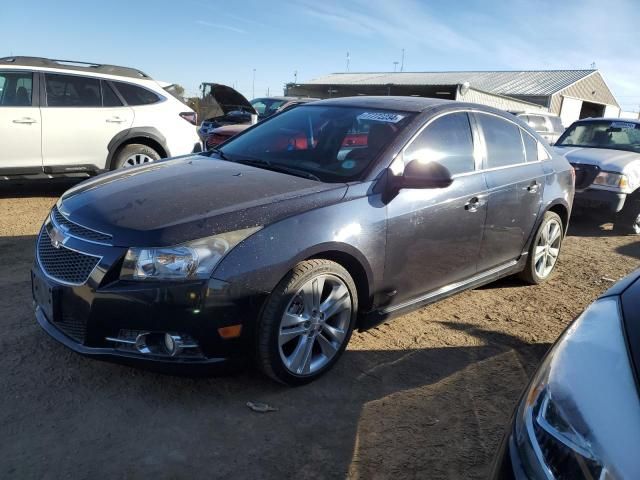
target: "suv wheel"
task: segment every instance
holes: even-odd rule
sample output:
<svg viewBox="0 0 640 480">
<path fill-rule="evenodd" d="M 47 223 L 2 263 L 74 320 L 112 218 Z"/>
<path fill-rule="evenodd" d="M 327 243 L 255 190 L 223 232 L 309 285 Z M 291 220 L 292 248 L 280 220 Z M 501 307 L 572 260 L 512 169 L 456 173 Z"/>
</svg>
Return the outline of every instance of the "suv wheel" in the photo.
<svg viewBox="0 0 640 480">
<path fill-rule="evenodd" d="M 158 160 L 162 157 L 154 149 L 146 145 L 140 144 L 129 144 L 120 149 L 116 156 L 114 164 L 114 169 L 133 167 Z"/>
<path fill-rule="evenodd" d="M 305 384 L 319 377 L 331 368 L 342 354 L 350 338 L 356 319 L 358 305 L 356 287 L 349 273 L 341 266 L 333 261 L 318 259 L 301 262 L 283 279 L 270 296 L 265 305 L 258 328 L 257 360 L 261 370 L 275 380 L 291 386 Z"/>
<path fill-rule="evenodd" d="M 628 198 L 623 209 L 617 213 L 614 223 L 613 232 L 620 234 L 631 234 L 636 235 L 640 234 L 640 196 L 635 195 Z"/>
<path fill-rule="evenodd" d="M 538 284 L 547 280 L 555 267 L 560 251 L 563 235 L 563 227 L 561 218 L 555 212 L 546 212 L 540 225 L 536 233 L 529 252 L 526 265 L 520 276 L 525 281 L 532 284 Z"/>
</svg>

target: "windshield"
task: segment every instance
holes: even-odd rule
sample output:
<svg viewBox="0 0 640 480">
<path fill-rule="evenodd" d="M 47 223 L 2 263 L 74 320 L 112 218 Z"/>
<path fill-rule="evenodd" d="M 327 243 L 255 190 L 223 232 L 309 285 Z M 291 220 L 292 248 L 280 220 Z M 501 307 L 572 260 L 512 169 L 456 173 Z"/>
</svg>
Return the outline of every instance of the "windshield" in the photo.
<svg viewBox="0 0 640 480">
<path fill-rule="evenodd" d="M 222 147 L 220 156 L 227 160 L 248 163 L 259 167 L 283 170 L 288 169 L 291 174 L 300 174 L 326 182 L 342 182 L 357 179 L 372 162 L 411 121 L 413 114 L 406 112 L 345 107 L 308 105 L 289 110 L 232 139 Z"/>
<path fill-rule="evenodd" d="M 623 150 L 636 152 L 640 152 L 640 125 L 633 122 L 617 121 L 591 121 L 574 123 L 560 138 L 555 146 L 571 146 L 597 148 Z"/>
</svg>

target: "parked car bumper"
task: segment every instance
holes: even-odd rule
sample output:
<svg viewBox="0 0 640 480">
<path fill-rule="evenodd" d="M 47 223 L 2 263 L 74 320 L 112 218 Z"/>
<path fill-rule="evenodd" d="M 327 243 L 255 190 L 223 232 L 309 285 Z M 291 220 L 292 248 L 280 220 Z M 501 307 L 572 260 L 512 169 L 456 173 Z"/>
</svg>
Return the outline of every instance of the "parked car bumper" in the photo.
<svg viewBox="0 0 640 480">
<path fill-rule="evenodd" d="M 611 191 L 588 188 L 587 189 L 575 192 L 574 201 L 574 207 L 581 208 L 596 208 L 605 210 L 613 213 L 621 211 L 624 206 L 627 194 L 623 193 L 619 193 Z"/>
<path fill-rule="evenodd" d="M 206 281 L 161 285 L 114 281 L 102 287 L 92 288 L 88 285 L 74 286 L 59 283 L 48 277 L 36 261 L 32 270 L 32 285 L 38 323 L 53 338 L 72 350 L 86 356 L 132 365 L 140 365 L 171 373 L 186 373 L 195 374 L 228 369 L 244 364 L 249 355 L 254 321 L 265 296 L 241 289 L 234 289 L 232 285 L 213 279 Z M 176 335 L 188 346 L 179 350 L 173 355 L 169 354 L 162 343 L 165 333 Z M 240 324 L 240 335 L 233 338 L 225 338 L 223 328 Z"/>
</svg>

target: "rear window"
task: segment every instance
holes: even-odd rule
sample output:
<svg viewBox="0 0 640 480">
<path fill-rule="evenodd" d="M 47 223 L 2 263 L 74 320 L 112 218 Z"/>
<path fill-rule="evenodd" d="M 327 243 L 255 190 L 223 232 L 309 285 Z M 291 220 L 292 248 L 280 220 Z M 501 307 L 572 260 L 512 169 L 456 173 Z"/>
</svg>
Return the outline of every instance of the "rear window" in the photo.
<svg viewBox="0 0 640 480">
<path fill-rule="evenodd" d="M 100 80 L 93 78 L 74 75 L 48 74 L 45 75 L 46 94 L 48 107 L 102 107 L 102 102 L 101 95 Z"/>
<path fill-rule="evenodd" d="M 128 105 L 133 106 L 147 105 L 156 103 L 161 101 L 161 97 L 155 93 L 145 88 L 130 84 L 121 82 L 113 82 L 119 92 L 125 100 Z"/>
<path fill-rule="evenodd" d="M 514 124 L 494 115 L 484 114 L 476 114 L 484 137 L 487 153 L 487 168 L 495 168 L 524 163 L 523 147 L 520 132 L 520 128 Z"/>
</svg>

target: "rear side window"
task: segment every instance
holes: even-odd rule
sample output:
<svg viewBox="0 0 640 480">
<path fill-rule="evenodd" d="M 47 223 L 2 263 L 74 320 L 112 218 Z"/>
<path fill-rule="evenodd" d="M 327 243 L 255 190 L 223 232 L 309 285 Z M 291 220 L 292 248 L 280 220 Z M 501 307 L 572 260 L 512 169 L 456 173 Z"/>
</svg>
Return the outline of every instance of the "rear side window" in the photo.
<svg viewBox="0 0 640 480">
<path fill-rule="evenodd" d="M 114 107 L 123 106 L 121 101 L 107 82 L 101 80 L 103 107 Z"/>
<path fill-rule="evenodd" d="M 462 111 L 456 113 L 448 114 L 435 120 L 421 132 L 405 150 L 404 157 L 405 164 L 414 159 L 419 159 L 426 162 L 431 161 L 437 161 L 448 169 L 452 175 L 470 172 L 475 169 L 473 140 L 468 115 Z"/>
<path fill-rule="evenodd" d="M 45 74 L 45 79 L 47 102 L 48 107 L 98 107 L 102 106 L 100 80 L 93 78 L 71 75 L 49 74 Z"/>
<path fill-rule="evenodd" d="M 529 117 L 528 124 L 537 132 L 545 132 L 549 131 L 546 122 L 545 118 L 541 116 L 530 115 Z"/>
<path fill-rule="evenodd" d="M 526 161 L 529 162 L 534 162 L 538 160 L 538 148 L 537 144 L 538 144 L 537 140 L 529 134 L 522 130 L 521 131 L 522 136 L 525 149 Z"/>
<path fill-rule="evenodd" d="M 477 118 L 483 134 L 486 146 L 487 160 L 487 168 L 494 168 L 508 166 L 525 162 L 523 148 L 519 127 L 514 124 L 494 115 L 484 114 L 477 114 Z"/>
<path fill-rule="evenodd" d="M 0 107 L 19 106 L 32 106 L 32 94 L 33 74 L 30 72 L 0 72 Z"/>
<path fill-rule="evenodd" d="M 113 82 L 119 92 L 125 100 L 128 105 L 133 106 L 147 105 L 159 102 L 162 98 L 150 90 L 134 85 L 120 82 Z"/>
</svg>

